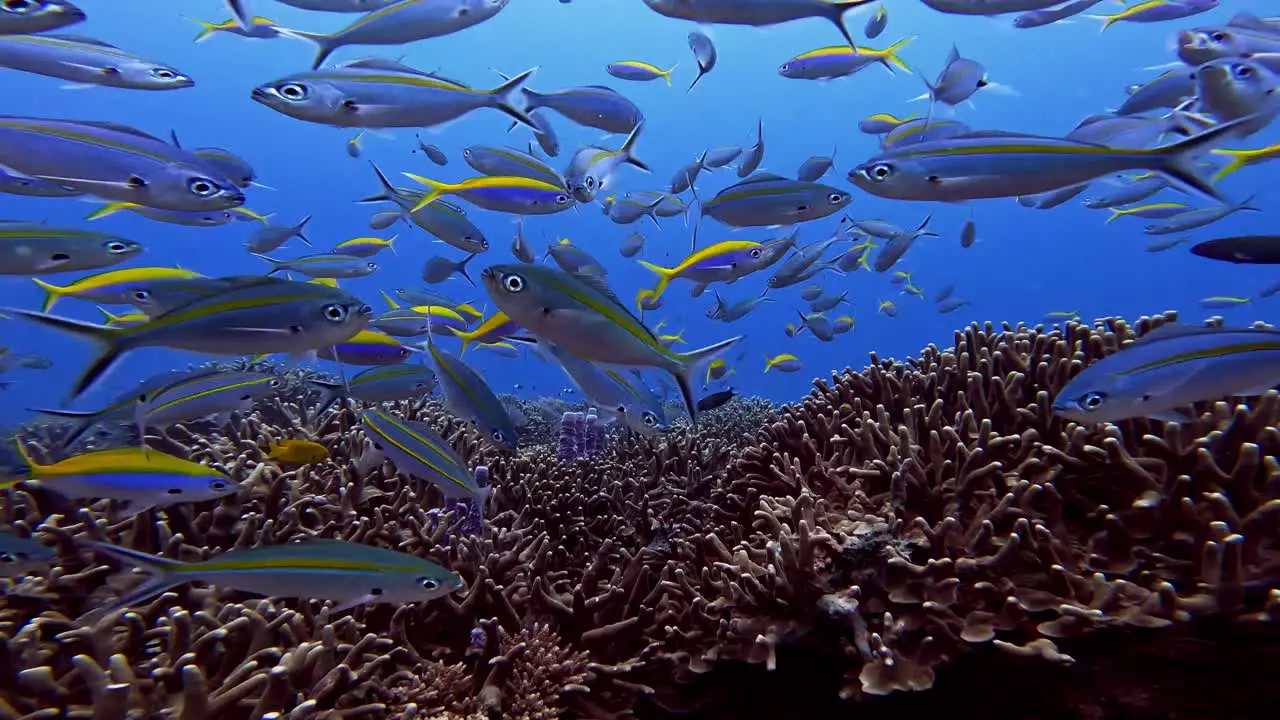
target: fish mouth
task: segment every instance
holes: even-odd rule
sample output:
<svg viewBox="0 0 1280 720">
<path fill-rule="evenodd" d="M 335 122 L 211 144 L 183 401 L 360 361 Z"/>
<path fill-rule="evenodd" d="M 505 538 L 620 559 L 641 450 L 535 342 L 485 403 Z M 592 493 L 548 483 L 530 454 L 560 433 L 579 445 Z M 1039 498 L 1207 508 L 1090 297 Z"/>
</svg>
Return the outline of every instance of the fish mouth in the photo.
<svg viewBox="0 0 1280 720">
<path fill-rule="evenodd" d="M 251 92 L 251 99 L 259 102 L 266 103 L 270 97 L 269 93 L 261 88 L 254 88 Z"/>
<path fill-rule="evenodd" d="M 1060 415 L 1063 415 L 1070 411 L 1070 407 L 1068 405 L 1060 403 L 1053 403 L 1050 408 L 1052 413 Z"/>
</svg>

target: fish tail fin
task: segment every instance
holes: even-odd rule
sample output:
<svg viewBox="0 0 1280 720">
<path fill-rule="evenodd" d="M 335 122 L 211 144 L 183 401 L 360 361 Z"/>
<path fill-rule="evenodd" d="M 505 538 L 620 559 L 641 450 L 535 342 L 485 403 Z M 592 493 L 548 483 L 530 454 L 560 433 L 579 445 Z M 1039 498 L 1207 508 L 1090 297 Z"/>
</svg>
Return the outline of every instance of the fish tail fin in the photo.
<svg viewBox="0 0 1280 720">
<path fill-rule="evenodd" d="M 495 107 L 508 115 L 517 122 L 536 131 L 538 127 L 535 121 L 527 115 L 527 110 L 523 110 L 516 107 L 511 103 L 511 95 L 518 89 L 523 90 L 522 85 L 536 72 L 537 68 L 531 68 L 514 77 L 508 78 L 500 85 L 487 92 L 494 98 Z"/>
<path fill-rule="evenodd" d="M 285 36 L 306 41 L 316 45 L 317 50 L 311 66 L 312 71 L 318 69 L 339 46 L 335 41 L 335 36 L 321 33 L 313 33 L 277 26 L 274 30 Z"/>
<path fill-rule="evenodd" d="M 736 336 L 705 347 L 688 352 L 674 355 L 677 365 L 673 373 L 678 385 L 691 421 L 696 427 L 697 419 L 696 398 L 694 394 L 693 382 L 701 365 L 717 357 L 741 340 L 743 336 Z"/>
<path fill-rule="evenodd" d="M 1103 224 L 1109 224 L 1127 213 L 1123 209 L 1115 208 L 1107 208 L 1111 214 L 1109 218 Z"/>
<path fill-rule="evenodd" d="M 186 581 L 186 579 L 175 575 L 179 570 L 186 567 L 186 563 L 106 543 L 91 541 L 77 541 L 96 552 L 109 556 L 143 570 L 147 577 L 145 581 L 120 596 L 111 604 L 91 611 L 82 619 L 90 617 L 102 618 L 132 606 L 137 605 L 161 593 Z"/>
<path fill-rule="evenodd" d="M 77 411 L 58 409 L 34 408 L 28 408 L 28 411 L 51 417 L 77 421 L 74 426 L 63 440 L 61 445 L 64 449 L 73 446 L 95 423 L 105 413 L 101 411 Z M 24 458 L 24 462 L 30 464 L 30 461 Z"/>
<path fill-rule="evenodd" d="M 844 16 L 850 11 L 880 0 L 831 0 L 824 5 L 824 15 L 835 25 L 850 47 L 856 49 L 856 44 L 844 23 Z"/>
<path fill-rule="evenodd" d="M 22 466 L 6 469 L 4 473 L 0 475 L 0 489 L 9 489 L 26 480 L 38 477 L 41 466 L 38 461 L 33 458 L 27 449 L 23 435 L 19 434 L 12 438 Z"/>
<path fill-rule="evenodd" d="M 1158 165 L 1149 169 L 1157 170 L 1184 187 L 1225 204 L 1227 200 L 1221 192 L 1198 174 L 1197 162 L 1206 150 L 1215 143 L 1220 142 L 1230 137 L 1243 126 L 1257 121 L 1258 115 L 1249 115 L 1210 128 L 1191 137 L 1158 147 L 1150 153 L 1157 159 Z"/>
<path fill-rule="evenodd" d="M 679 63 L 674 63 L 671 67 L 664 71 L 659 72 L 664 79 L 668 87 L 672 86 L 671 74 L 679 67 Z"/>
<path fill-rule="evenodd" d="M 428 187 L 429 190 L 416 205 L 412 208 L 411 213 L 417 212 L 451 190 L 455 189 L 459 186 L 433 180 L 419 175 L 405 172 L 404 175 L 415 181 Z"/>
<path fill-rule="evenodd" d="M 54 285 L 38 278 L 32 278 L 32 281 L 45 292 L 45 296 L 42 302 L 41 313 L 47 313 L 61 297 L 66 294 L 67 288 Z"/>
<path fill-rule="evenodd" d="M 199 43 L 207 39 L 218 30 L 218 24 L 183 15 L 184 18 L 200 25 L 201 29 L 193 39 L 193 42 Z"/>
<path fill-rule="evenodd" d="M 676 269 L 663 267 L 643 260 L 636 261 L 643 267 L 658 275 L 658 282 L 655 288 L 651 291 L 646 291 L 649 293 L 648 297 L 655 299 L 661 296 L 670 283 L 674 278 L 676 273 Z"/>
<path fill-rule="evenodd" d="M 1084 16 L 1102 22 L 1100 33 L 1104 32 L 1112 25 L 1119 20 L 1119 15 L 1109 15 L 1087 14 Z"/>
<path fill-rule="evenodd" d="M 98 347 L 99 353 L 75 383 L 70 394 L 71 398 L 78 397 L 104 376 L 111 367 L 129 347 L 121 341 L 122 330 L 34 311 L 15 308 L 5 308 L 3 314 L 24 317 L 48 328 L 72 334 L 88 340 Z"/>
<path fill-rule="evenodd" d="M 104 205 L 98 209 L 86 216 L 85 219 L 90 221 L 99 219 L 118 212 L 124 210 L 140 207 L 138 204 L 127 202 L 112 202 Z"/>
<path fill-rule="evenodd" d="M 384 291 L 381 291 L 381 295 L 384 300 L 392 310 L 399 309 L 400 305 L 390 296 Z"/>
<path fill-rule="evenodd" d="M 1230 161 L 1211 178 L 1211 182 L 1216 183 L 1239 170 L 1250 162 L 1254 155 L 1254 151 L 1250 150 L 1241 150 L 1213 149 L 1211 152 L 1216 155 L 1222 155 L 1230 158 Z"/>
<path fill-rule="evenodd" d="M 905 37 L 884 50 L 880 62 L 891 69 L 893 65 L 909 73 L 913 72 L 909 66 L 896 54 L 917 37 L 913 35 Z"/>
<path fill-rule="evenodd" d="M 398 252 L 396 251 L 394 243 L 398 238 L 399 234 L 395 233 L 387 242 L 386 247 L 391 251 L 393 255 L 398 255 Z"/>
<path fill-rule="evenodd" d="M 479 253 L 471 253 L 457 265 L 457 272 L 461 275 L 475 288 L 476 284 L 470 275 L 467 268 L 468 265 Z M 428 316 L 428 327 L 430 324 L 430 316 Z"/>
<path fill-rule="evenodd" d="M 625 141 L 620 150 L 624 158 L 624 162 L 646 172 L 651 172 L 649 166 L 634 153 L 634 147 L 639 138 L 645 123 L 641 120 L 633 129 Z M 655 205 L 661 203 L 661 197 Z"/>
</svg>

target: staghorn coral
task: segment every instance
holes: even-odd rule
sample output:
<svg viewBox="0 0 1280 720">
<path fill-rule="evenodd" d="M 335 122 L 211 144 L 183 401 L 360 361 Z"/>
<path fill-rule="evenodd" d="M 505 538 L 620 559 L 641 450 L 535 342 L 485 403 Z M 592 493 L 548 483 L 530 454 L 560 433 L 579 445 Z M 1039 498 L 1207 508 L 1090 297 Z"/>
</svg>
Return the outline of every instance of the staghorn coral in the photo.
<svg viewBox="0 0 1280 720">
<path fill-rule="evenodd" d="M 1093 328 L 1069 323 L 1062 331 L 975 325 L 957 334 L 951 351 L 931 347 L 906 364 L 878 360 L 820 383 L 804 402 L 775 412 L 764 403 L 708 415 L 692 436 L 685 428 L 658 438 L 619 436 L 595 459 L 559 464 L 550 445 L 500 455 L 433 401 L 397 404 L 401 414 L 430 423 L 491 478 L 494 498 L 481 535 L 460 532 L 465 513 L 442 509 L 439 491 L 367 456 L 356 415 L 345 405 L 312 422 L 306 398 L 274 398 L 209 435 L 178 426 L 148 440 L 154 447 L 219 466 L 246 485 L 240 498 L 142 514 L 118 524 L 105 504 L 55 513 L 36 490 L 16 490 L 0 506 L 0 517 L 58 546 L 62 560 L 49 576 L 18 582 L 0 602 L 0 716 L 65 710 L 70 717 L 125 717 L 128 710 L 181 718 L 342 717 L 467 718 L 620 718 L 664 708 L 722 717 L 762 717 L 766 709 L 746 703 L 762 679 L 791 675 L 793 666 L 821 668 L 823 695 L 876 704 L 878 694 L 947 685 L 947 676 L 986 677 L 971 664 L 996 670 L 992 688 L 1029 676 L 1048 687 L 1057 678 L 1076 678 L 1092 664 L 1071 660 L 1121 654 L 1096 639 L 1111 637 L 1158 660 L 1149 642 L 1223 622 L 1274 639 L 1280 607 L 1280 475 L 1275 464 L 1280 398 L 1273 393 L 1248 406 L 1210 403 L 1196 422 L 1178 426 L 1136 420 L 1117 427 L 1081 427 L 1050 416 L 1049 399 L 1079 367 L 1133 339 L 1135 328 L 1115 319 Z M 425 605 L 359 608 L 335 615 L 317 603 L 255 599 L 227 590 L 181 587 L 121 616 L 86 629 L 70 620 L 117 593 L 128 579 L 74 549 L 77 534 L 186 559 L 308 535 L 343 538 L 426 555 L 459 571 L 469 583 L 465 595 Z M 280 437 L 309 437 L 327 445 L 332 459 L 286 471 L 265 462 L 266 449 Z M 1098 717 L 1105 692 L 1061 691 L 1077 717 Z M 1109 676 L 1094 683 L 1134 704 L 1135 691 Z M 1137 333 L 1171 318 L 1140 320 Z M 751 432 L 750 416 L 769 420 Z"/>
</svg>

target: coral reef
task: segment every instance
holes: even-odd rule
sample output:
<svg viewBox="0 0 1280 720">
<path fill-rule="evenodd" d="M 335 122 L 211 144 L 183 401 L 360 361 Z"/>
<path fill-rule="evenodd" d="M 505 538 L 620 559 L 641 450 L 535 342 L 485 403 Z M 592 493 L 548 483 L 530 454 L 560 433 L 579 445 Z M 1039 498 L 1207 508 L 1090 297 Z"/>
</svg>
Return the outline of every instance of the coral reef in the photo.
<svg viewBox="0 0 1280 720">
<path fill-rule="evenodd" d="M 556 447 L 556 457 L 561 460 L 571 460 L 592 458 L 603 452 L 607 445 L 607 432 L 605 424 L 598 416 L 595 407 L 585 412 L 565 412 L 562 417 Z"/>
<path fill-rule="evenodd" d="M 1054 717 L 1172 717 L 1160 694 L 1179 700 L 1223 677 L 1246 684 L 1241 658 L 1280 661 L 1280 428 L 1280 395 L 1205 405 L 1194 422 L 1081 426 L 1050 415 L 1050 399 L 1078 369 L 1174 316 L 1051 328 L 974 325 L 956 334 L 949 351 L 931 346 L 906 363 L 883 360 L 821 380 L 803 402 L 775 410 L 763 401 L 739 400 L 663 437 L 618 436 L 589 461 L 560 463 L 551 443 L 500 455 L 433 402 L 399 403 L 398 413 L 432 424 L 491 479 L 493 500 L 481 534 L 460 532 L 466 513 L 443 509 L 440 491 L 367 459 L 357 417 L 345 404 L 311 423 L 304 403 L 278 397 L 206 433 L 178 425 L 149 440 L 151 446 L 217 466 L 243 482 L 241 496 L 114 521 L 111 507 L 55 508 L 38 489 L 15 489 L 0 506 L 1 519 L 58 547 L 61 560 L 50 574 L 16 581 L 0 601 L 0 717 L 337 718 L 616 718 L 691 713 L 691 717 L 812 717 L 860 702 L 870 708 L 929 707 L 956 717 Z M 224 549 L 281 543 L 299 535 L 335 537 L 426 555 L 464 575 L 464 594 L 422 605 L 364 607 L 335 614 L 320 603 L 258 599 L 218 588 L 181 587 L 127 613 L 85 628 L 73 619 L 119 593 L 129 579 L 77 550 L 72 537 L 103 539 L 180 559 L 204 558 Z M 1262 717 L 1280 702 L 1280 690 L 1260 681 L 1207 707 L 1183 701 L 1178 717 Z M 305 437 L 327 445 L 332 459 L 284 471 L 264 458 L 280 437 Z"/>
</svg>

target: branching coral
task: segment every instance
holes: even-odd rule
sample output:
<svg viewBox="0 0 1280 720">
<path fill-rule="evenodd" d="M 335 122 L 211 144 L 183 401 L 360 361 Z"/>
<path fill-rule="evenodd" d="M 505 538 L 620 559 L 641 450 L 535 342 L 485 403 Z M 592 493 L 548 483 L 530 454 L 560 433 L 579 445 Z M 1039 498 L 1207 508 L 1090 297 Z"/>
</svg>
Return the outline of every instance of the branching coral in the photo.
<svg viewBox="0 0 1280 720">
<path fill-rule="evenodd" d="M 474 465 L 484 465 L 495 491 L 482 534 L 463 533 L 464 513 L 445 510 L 438 489 L 399 474 L 372 453 L 349 406 L 312 419 L 306 401 L 274 399 L 219 429 L 177 426 L 150 440 L 151 446 L 222 467 L 246 487 L 239 497 L 113 521 L 110 507 L 58 509 L 35 490 L 14 490 L 0 508 L 0 517 L 60 548 L 61 560 L 49 576 L 19 582 L 0 602 L 0 717 L 63 709 L 70 716 L 113 718 L 167 711 L 175 718 L 347 717 L 462 718 L 622 718 L 643 698 L 682 711 L 717 701 L 744 665 L 779 670 L 799 653 L 845 673 L 843 695 L 849 699 L 932 687 L 958 659 L 989 652 L 1034 667 L 1068 667 L 1090 637 L 1170 632 L 1202 617 L 1253 624 L 1278 620 L 1280 564 L 1280 396 L 1271 393 L 1248 406 L 1222 402 L 1205 406 L 1199 420 L 1180 426 L 1144 421 L 1092 428 L 1064 422 L 1049 413 L 1050 398 L 1079 368 L 1133 340 L 1135 329 L 1118 320 L 1093 328 L 1070 323 L 1061 331 L 976 325 L 956 334 L 954 349 L 927 348 L 918 359 L 834 374 L 801 403 L 780 410 L 734 401 L 698 426 L 656 438 L 617 437 L 594 459 L 563 464 L 549 445 L 501 455 L 433 402 L 401 403 L 396 412 L 434 425 Z M 370 606 L 336 614 L 314 602 L 253 599 L 226 589 L 180 587 L 122 616 L 85 628 L 71 620 L 118 594 L 128 578 L 76 551 L 74 536 L 104 539 L 180 559 L 200 559 L 229 548 L 281 543 L 300 535 L 335 537 L 425 555 L 460 572 L 468 582 L 465 595 L 416 606 Z M 281 437 L 309 437 L 329 447 L 329 461 L 285 470 L 265 461 L 268 447 Z M 1168 319 L 1140 320 L 1136 333 Z"/>
</svg>

